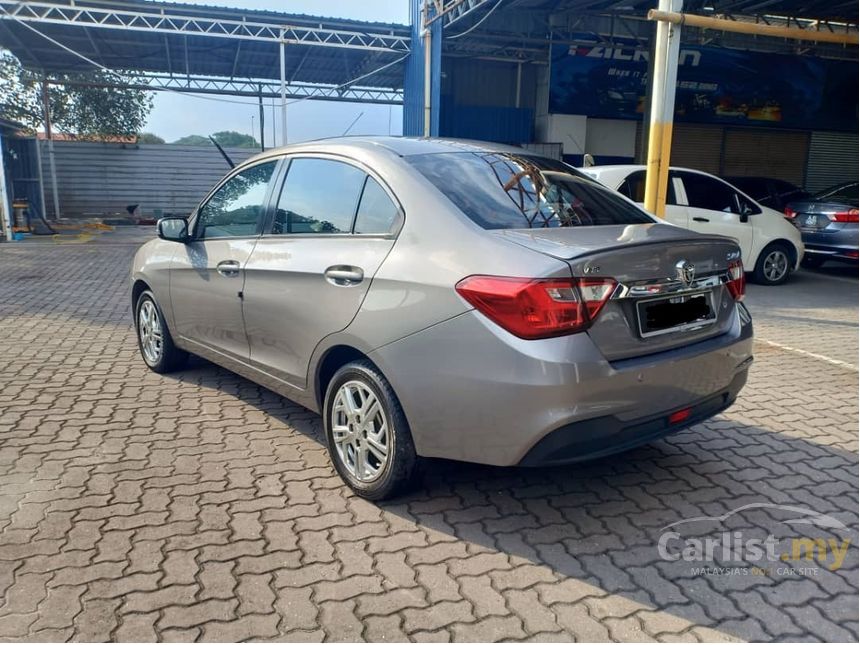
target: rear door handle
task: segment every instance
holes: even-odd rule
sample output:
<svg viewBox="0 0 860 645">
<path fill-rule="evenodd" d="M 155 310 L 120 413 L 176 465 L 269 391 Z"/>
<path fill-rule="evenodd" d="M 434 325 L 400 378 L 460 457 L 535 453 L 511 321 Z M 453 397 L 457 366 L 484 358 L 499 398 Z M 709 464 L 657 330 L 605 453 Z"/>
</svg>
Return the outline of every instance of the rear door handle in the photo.
<svg viewBox="0 0 860 645">
<path fill-rule="evenodd" d="M 326 280 L 337 286 L 350 286 L 358 284 L 364 280 L 364 272 L 360 267 L 338 265 L 327 268 L 324 273 Z"/>
<path fill-rule="evenodd" d="M 235 277 L 239 275 L 240 269 L 240 265 L 238 261 L 232 260 L 226 260 L 220 262 L 216 265 L 216 269 L 219 274 L 225 277 Z"/>
<path fill-rule="evenodd" d="M 692 217 L 693 221 L 702 222 L 710 222 L 710 220 L 706 218 L 702 217 Z"/>
</svg>

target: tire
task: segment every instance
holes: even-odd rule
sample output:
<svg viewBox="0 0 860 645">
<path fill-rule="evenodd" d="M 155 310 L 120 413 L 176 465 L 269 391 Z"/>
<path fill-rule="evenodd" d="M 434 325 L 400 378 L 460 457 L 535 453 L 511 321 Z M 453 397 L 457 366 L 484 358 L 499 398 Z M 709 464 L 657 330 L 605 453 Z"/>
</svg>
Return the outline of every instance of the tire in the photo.
<svg viewBox="0 0 860 645">
<path fill-rule="evenodd" d="M 147 290 L 142 292 L 135 304 L 135 327 L 140 353 L 145 363 L 152 371 L 161 374 L 177 370 L 183 367 L 187 360 L 188 353 L 176 347 L 169 330 L 164 320 L 164 316 L 151 291 Z"/>
<path fill-rule="evenodd" d="M 806 268 L 813 269 L 819 268 L 823 265 L 826 260 L 827 259 L 816 255 L 805 255 L 801 261 L 802 266 Z"/>
<path fill-rule="evenodd" d="M 407 491 L 416 482 L 419 462 L 406 418 L 399 402 L 388 381 L 370 361 L 361 360 L 347 363 L 334 374 L 326 391 L 323 413 L 325 433 L 330 458 L 336 470 L 345 483 L 360 497 L 374 501 L 390 498 Z M 372 410 L 373 419 L 361 414 Z M 374 409 L 374 400 L 380 405 Z"/>
<path fill-rule="evenodd" d="M 764 285 L 773 286 L 783 284 L 790 276 L 793 263 L 792 258 L 793 254 L 788 244 L 777 242 L 769 245 L 761 252 L 757 260 L 753 276 L 755 282 Z"/>
</svg>

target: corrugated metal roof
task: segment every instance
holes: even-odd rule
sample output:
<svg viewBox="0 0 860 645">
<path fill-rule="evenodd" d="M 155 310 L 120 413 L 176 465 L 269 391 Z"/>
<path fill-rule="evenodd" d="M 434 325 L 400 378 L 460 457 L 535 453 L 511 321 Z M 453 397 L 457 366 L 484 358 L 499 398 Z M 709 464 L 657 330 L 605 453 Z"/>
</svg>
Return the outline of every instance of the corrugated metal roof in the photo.
<svg viewBox="0 0 860 645">
<path fill-rule="evenodd" d="M 280 79 L 279 47 L 276 41 L 152 30 L 139 31 L 120 25 L 111 27 L 43 21 L 22 23 L 8 17 L 0 21 L 0 45 L 12 51 L 26 67 L 54 73 L 91 71 L 92 65 L 40 36 L 33 29 L 108 68 L 183 75 L 235 78 Z M 51 0 L 52 4 L 69 8 L 68 12 L 92 9 L 157 14 L 169 19 L 179 16 L 209 21 L 216 20 L 235 21 L 278 28 L 286 25 L 330 32 L 354 33 L 365 39 L 378 35 L 409 38 L 409 27 L 405 25 L 359 21 L 307 15 L 139 0 L 120 2 L 93 0 Z M 286 49 L 287 78 L 296 82 L 340 85 L 402 56 L 406 49 L 381 51 L 379 47 L 336 47 L 302 43 L 288 45 Z M 400 89 L 403 85 L 402 66 L 397 65 L 361 82 L 363 86 Z M 12 3 L 0 3 L 0 8 L 8 13 Z"/>
</svg>

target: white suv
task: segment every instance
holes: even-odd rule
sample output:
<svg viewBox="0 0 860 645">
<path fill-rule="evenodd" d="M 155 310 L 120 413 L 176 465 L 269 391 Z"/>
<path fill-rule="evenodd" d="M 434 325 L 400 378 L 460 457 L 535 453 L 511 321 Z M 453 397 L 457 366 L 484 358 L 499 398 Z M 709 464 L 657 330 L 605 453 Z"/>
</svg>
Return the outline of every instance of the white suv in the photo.
<svg viewBox="0 0 860 645">
<path fill-rule="evenodd" d="M 735 239 L 741 247 L 744 266 L 753 273 L 755 281 L 767 285 L 781 285 L 799 265 L 804 253 L 804 248 L 799 231 L 784 218 L 783 214 L 761 205 L 730 184 L 712 175 L 692 169 L 670 168 L 665 218 L 667 222 L 699 232 L 724 235 Z M 582 170 L 600 182 L 640 204 L 644 201 L 645 181 L 645 167 L 638 165 L 609 165 L 592 167 Z"/>
</svg>

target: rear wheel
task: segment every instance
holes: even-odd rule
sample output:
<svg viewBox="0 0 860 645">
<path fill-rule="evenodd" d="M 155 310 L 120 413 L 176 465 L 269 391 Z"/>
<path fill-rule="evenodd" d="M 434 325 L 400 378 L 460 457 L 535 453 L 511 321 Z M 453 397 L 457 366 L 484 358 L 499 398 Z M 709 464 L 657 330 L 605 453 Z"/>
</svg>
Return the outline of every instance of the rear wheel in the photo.
<svg viewBox="0 0 860 645">
<path fill-rule="evenodd" d="M 151 291 L 142 292 L 136 303 L 135 310 L 135 319 L 139 348 L 144 361 L 150 369 L 158 373 L 167 373 L 181 368 L 186 362 L 188 354 L 175 346 L 162 314 Z"/>
<path fill-rule="evenodd" d="M 359 496 L 371 500 L 382 500 L 403 492 L 413 484 L 417 471 L 418 460 L 407 421 L 397 398 L 388 382 L 371 362 L 363 360 L 349 363 L 335 373 L 327 389 L 323 413 L 326 437 L 330 457 L 339 475 Z"/>
<path fill-rule="evenodd" d="M 754 278 L 757 283 L 772 286 L 784 283 L 789 277 L 792 266 L 792 255 L 788 245 L 781 243 L 775 243 L 766 247 L 760 254 L 755 267 Z"/>
</svg>

